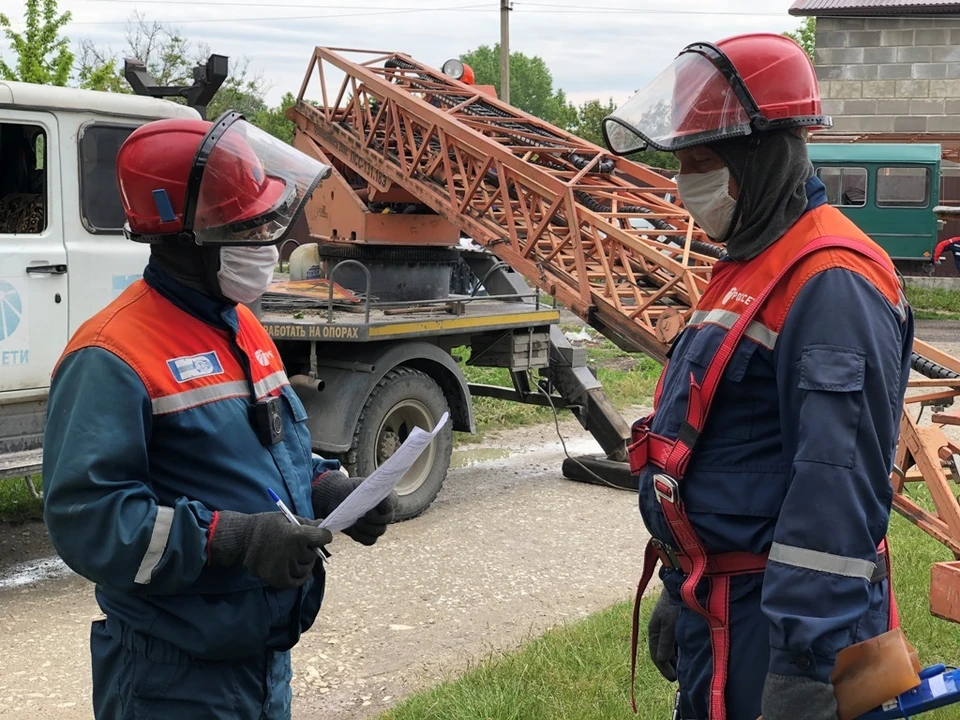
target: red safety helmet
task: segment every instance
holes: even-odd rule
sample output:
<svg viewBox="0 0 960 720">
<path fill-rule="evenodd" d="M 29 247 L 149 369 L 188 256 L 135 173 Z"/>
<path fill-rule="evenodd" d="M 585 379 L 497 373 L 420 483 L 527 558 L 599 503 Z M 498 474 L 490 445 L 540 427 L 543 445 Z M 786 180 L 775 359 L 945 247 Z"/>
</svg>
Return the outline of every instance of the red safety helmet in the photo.
<svg viewBox="0 0 960 720">
<path fill-rule="evenodd" d="M 735 36 L 716 43 L 695 43 L 687 46 L 664 72 L 603 121 L 604 140 L 611 152 L 621 155 L 651 148 L 670 151 L 757 132 L 799 127 L 818 129 L 832 127 L 832 119 L 822 114 L 819 87 L 814 67 L 807 53 L 792 40 L 782 35 L 761 33 Z"/>
<path fill-rule="evenodd" d="M 239 113 L 227 112 L 214 122 L 176 119 L 154 121 L 134 130 L 121 147 L 117 157 L 117 180 L 127 220 L 126 237 L 139 242 L 159 242 L 170 239 L 187 239 L 198 244 L 240 245 L 267 245 L 282 242 L 318 181 L 330 175 L 331 169 L 247 123 Z"/>
</svg>

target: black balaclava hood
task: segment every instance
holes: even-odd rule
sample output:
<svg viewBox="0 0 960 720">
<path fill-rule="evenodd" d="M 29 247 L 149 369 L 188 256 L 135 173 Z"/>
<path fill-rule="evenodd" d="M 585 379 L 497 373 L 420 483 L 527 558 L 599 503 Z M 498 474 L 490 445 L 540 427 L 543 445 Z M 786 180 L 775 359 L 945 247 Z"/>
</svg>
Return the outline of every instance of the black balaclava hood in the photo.
<svg viewBox="0 0 960 720">
<path fill-rule="evenodd" d="M 151 244 L 151 258 L 168 274 L 175 280 L 185 286 L 223 303 L 235 304 L 222 294 L 217 277 L 220 267 L 220 248 L 216 246 L 200 246 L 190 242 L 169 241 L 171 242 Z"/>
<path fill-rule="evenodd" d="M 742 261 L 754 258 L 784 235 L 806 211 L 808 201 L 805 184 L 815 174 L 807 153 L 806 141 L 792 130 L 782 130 L 726 140 L 709 145 L 721 158 L 735 179 L 739 188 L 738 213 L 734 218 L 734 226 L 725 243 L 727 255 L 733 260 Z"/>
</svg>

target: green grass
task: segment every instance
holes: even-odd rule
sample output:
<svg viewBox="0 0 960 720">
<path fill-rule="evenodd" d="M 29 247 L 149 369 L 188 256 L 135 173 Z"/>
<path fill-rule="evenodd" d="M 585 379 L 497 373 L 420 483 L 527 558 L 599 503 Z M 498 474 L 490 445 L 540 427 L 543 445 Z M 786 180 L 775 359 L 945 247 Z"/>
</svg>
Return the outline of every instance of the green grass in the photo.
<svg viewBox="0 0 960 720">
<path fill-rule="evenodd" d="M 608 395 L 620 410 L 649 401 L 660 373 L 661 366 L 646 356 L 624 352 L 605 339 L 592 333 L 595 338 L 587 347 L 588 366 L 595 372 Z M 477 435 L 457 433 L 457 441 L 477 442 L 490 430 L 508 428 L 552 421 L 553 414 L 550 408 L 521 404 L 492 398 L 476 397 L 474 401 L 474 411 L 477 430 Z M 470 354 L 469 348 L 459 348 L 452 353 L 461 358 L 460 365 L 469 383 L 474 383 L 512 387 L 507 369 L 476 367 L 467 364 Z M 564 328 L 579 332 L 580 328 Z"/>
<path fill-rule="evenodd" d="M 556 720 L 575 718 L 586 720 L 636 720 L 629 706 L 629 645 L 632 603 L 626 601 L 574 624 L 559 627 L 535 639 L 516 652 L 492 655 L 471 667 L 465 674 L 410 698 L 381 716 L 381 720 Z M 917 648 L 924 665 L 939 663 L 960 664 L 960 625 L 936 619 L 928 611 L 930 568 L 935 562 L 952 560 L 950 552 L 899 516 L 891 520 L 890 540 L 894 561 L 894 584 L 905 633 Z M 637 679 L 639 718 L 671 718 L 674 687 L 661 678 L 647 658 L 642 634 Z M 924 720 L 946 720 L 957 717 L 957 708 L 923 715 Z M 646 624 L 655 598 L 646 598 L 642 606 L 642 629 Z"/>
<path fill-rule="evenodd" d="M 960 320 L 960 292 L 946 289 L 931 289 L 908 286 L 906 291 L 907 297 L 914 311 L 915 318 L 925 320 Z"/>
<path fill-rule="evenodd" d="M 42 519 L 43 502 L 31 496 L 26 484 L 22 478 L 14 479 L 0 480 L 0 523 L 20 523 Z M 35 487 L 40 490 L 42 485 L 40 476 L 33 477 Z"/>
</svg>

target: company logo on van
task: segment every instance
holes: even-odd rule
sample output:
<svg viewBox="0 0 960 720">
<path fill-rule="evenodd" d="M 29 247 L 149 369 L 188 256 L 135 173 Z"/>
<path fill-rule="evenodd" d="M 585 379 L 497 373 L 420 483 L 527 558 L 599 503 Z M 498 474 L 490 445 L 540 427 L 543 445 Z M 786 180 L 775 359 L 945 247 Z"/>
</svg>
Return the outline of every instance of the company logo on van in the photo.
<svg viewBox="0 0 960 720">
<path fill-rule="evenodd" d="M 4 280 L 0 280 L 0 342 L 12 336 L 20 325 L 23 318 L 23 303 L 20 295 L 12 284 Z"/>
</svg>

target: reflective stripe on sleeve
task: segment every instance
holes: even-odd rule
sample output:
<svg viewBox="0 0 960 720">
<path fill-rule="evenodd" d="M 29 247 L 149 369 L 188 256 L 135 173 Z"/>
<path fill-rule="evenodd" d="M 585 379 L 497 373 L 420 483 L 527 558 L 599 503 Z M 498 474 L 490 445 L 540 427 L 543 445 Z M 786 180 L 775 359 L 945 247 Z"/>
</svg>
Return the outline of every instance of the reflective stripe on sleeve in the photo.
<svg viewBox="0 0 960 720">
<path fill-rule="evenodd" d="M 170 536 L 174 514 L 174 510 L 170 507 L 158 506 L 157 512 L 150 541 L 135 578 L 135 583 L 143 585 L 149 584 L 153 573 L 160 561 Z"/>
<path fill-rule="evenodd" d="M 284 371 L 278 371 L 258 381 L 254 385 L 254 389 L 258 400 L 267 395 L 272 391 L 289 384 L 289 381 Z"/>
<path fill-rule="evenodd" d="M 153 415 L 162 415 L 184 410 L 214 401 L 237 397 L 245 397 L 249 395 L 249 384 L 245 381 L 233 381 L 214 385 L 206 386 L 175 394 L 159 397 L 152 400 Z"/>
<path fill-rule="evenodd" d="M 691 315 L 690 324 L 697 325 L 706 323 L 718 325 L 731 330 L 741 315 L 729 310 L 716 309 L 709 311 L 696 311 Z M 778 337 L 778 333 L 756 321 L 752 321 L 746 330 L 745 336 L 771 350 L 775 348 Z"/>
<path fill-rule="evenodd" d="M 773 543 L 769 552 L 768 560 L 782 564 L 824 573 L 863 579 L 869 582 L 872 578 L 876 567 L 876 563 L 857 558 L 853 558 L 830 554 L 803 548 Z"/>
</svg>

